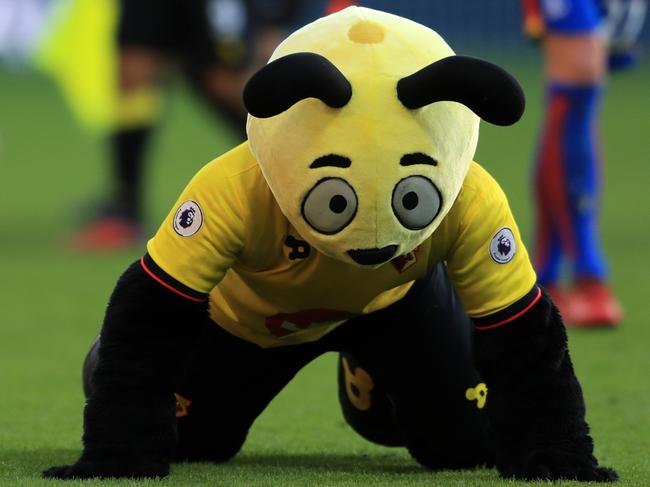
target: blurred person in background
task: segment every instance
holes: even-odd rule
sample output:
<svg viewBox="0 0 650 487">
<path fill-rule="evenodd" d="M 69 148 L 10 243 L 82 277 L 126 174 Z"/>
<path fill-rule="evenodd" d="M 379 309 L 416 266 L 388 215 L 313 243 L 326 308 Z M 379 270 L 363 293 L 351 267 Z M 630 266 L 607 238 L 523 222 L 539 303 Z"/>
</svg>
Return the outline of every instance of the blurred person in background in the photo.
<svg viewBox="0 0 650 487">
<path fill-rule="evenodd" d="M 635 43 L 645 16 L 645 0 L 523 0 L 524 28 L 529 36 L 541 40 L 544 53 L 544 72 L 546 88 L 545 121 L 539 138 L 534 177 L 536 202 L 536 240 L 534 250 L 534 260 L 540 283 L 546 287 L 568 323 L 575 326 L 616 326 L 622 318 L 621 306 L 607 282 L 608 271 L 599 236 L 599 213 L 601 180 L 601 155 L 598 128 L 601 101 L 610 57 L 612 68 L 631 65 L 636 57 Z M 566 288 L 560 287 L 561 265 L 566 258 L 572 264 L 570 285 Z"/>
<path fill-rule="evenodd" d="M 118 90 L 115 127 L 109 137 L 110 148 L 111 178 L 108 197 L 94 208 L 88 223 L 71 237 L 71 247 L 80 250 L 112 250 L 128 247 L 138 242 L 143 236 L 142 208 L 143 204 L 143 172 L 148 144 L 161 115 L 162 101 L 162 83 L 172 69 L 180 70 L 194 90 L 212 111 L 227 118 L 245 139 L 246 114 L 241 99 L 241 91 L 249 73 L 265 62 L 283 37 L 284 27 L 296 18 L 301 2 L 297 0 L 121 0 L 117 32 L 118 56 Z"/>
</svg>

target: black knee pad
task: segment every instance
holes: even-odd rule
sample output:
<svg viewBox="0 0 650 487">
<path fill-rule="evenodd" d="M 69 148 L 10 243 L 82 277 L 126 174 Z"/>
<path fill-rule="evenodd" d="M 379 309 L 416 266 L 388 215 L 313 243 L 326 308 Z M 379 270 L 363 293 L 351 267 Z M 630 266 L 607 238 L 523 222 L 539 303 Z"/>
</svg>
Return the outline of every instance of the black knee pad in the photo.
<svg viewBox="0 0 650 487">
<path fill-rule="evenodd" d="M 91 380 L 92 374 L 96 366 L 98 361 L 99 337 L 97 337 L 92 344 L 87 354 L 83 364 L 82 373 L 82 384 L 85 397 L 88 398 L 91 394 L 93 388 Z"/>
<path fill-rule="evenodd" d="M 418 463 L 432 470 L 453 470 L 474 468 L 480 466 L 492 466 L 494 452 L 485 431 L 477 431 L 475 435 L 467 436 L 442 433 L 438 435 L 434 433 L 427 435 L 423 433 L 417 433 L 408 437 L 405 444 L 410 454 Z M 430 429 L 423 426 L 424 431 Z"/>
<path fill-rule="evenodd" d="M 386 446 L 404 446 L 404 442 L 401 432 L 394 419 L 393 405 L 388 395 L 375 385 L 368 372 L 361 367 L 352 355 L 342 353 L 339 358 L 338 369 L 338 394 L 343 416 L 352 429 L 364 438 L 374 443 Z"/>
</svg>

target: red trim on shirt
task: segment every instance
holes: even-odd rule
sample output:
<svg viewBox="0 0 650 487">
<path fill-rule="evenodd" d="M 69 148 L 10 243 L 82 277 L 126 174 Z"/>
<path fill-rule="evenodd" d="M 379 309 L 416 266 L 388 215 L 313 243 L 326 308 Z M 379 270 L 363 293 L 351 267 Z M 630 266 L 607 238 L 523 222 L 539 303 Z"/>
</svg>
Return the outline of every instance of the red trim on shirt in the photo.
<svg viewBox="0 0 650 487">
<path fill-rule="evenodd" d="M 176 289 L 165 282 L 158 277 L 152 272 L 148 269 L 144 262 L 144 257 L 142 257 L 140 261 L 142 267 L 149 276 L 153 278 L 153 279 L 164 287 L 173 292 L 185 298 L 195 302 L 204 302 L 208 298 L 196 298 L 191 296 Z"/>
<path fill-rule="evenodd" d="M 540 288 L 538 287 L 536 296 L 531 302 L 528 306 L 519 312 L 512 316 L 508 318 L 497 323 L 485 326 L 475 326 L 476 331 L 485 331 L 493 329 L 508 323 L 516 319 L 524 314 L 531 309 L 534 304 L 540 299 L 542 294 Z"/>
</svg>

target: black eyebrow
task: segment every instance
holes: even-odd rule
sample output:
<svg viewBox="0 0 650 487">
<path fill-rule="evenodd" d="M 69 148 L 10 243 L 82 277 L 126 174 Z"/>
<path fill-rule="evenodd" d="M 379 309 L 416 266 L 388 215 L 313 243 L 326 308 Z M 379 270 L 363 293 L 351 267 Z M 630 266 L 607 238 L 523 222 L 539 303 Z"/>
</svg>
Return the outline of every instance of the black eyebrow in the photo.
<svg viewBox="0 0 650 487">
<path fill-rule="evenodd" d="M 322 156 L 314 160 L 309 167 L 311 168 L 330 167 L 337 167 L 346 168 L 351 166 L 351 160 L 346 157 L 334 154 L 330 154 L 328 155 Z"/>
<path fill-rule="evenodd" d="M 405 166 L 420 164 L 424 164 L 428 165 L 437 166 L 438 164 L 437 160 L 434 159 L 427 155 L 423 153 L 412 153 L 403 155 L 400 161 L 400 165 Z"/>
</svg>

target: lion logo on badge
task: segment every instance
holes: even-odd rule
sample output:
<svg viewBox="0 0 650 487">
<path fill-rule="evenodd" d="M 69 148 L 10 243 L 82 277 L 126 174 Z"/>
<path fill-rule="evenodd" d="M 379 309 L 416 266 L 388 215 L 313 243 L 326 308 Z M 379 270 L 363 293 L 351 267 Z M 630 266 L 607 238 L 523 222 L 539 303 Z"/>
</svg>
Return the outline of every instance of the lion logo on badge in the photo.
<svg viewBox="0 0 650 487">
<path fill-rule="evenodd" d="M 196 201 L 188 200 L 181 204 L 177 210 L 173 219 L 173 228 L 177 234 L 183 237 L 189 237 L 197 233 L 201 228 L 203 221 L 203 215 L 201 207 Z"/>
<path fill-rule="evenodd" d="M 507 227 L 503 227 L 495 234 L 490 243 L 490 247 L 489 249 L 492 259 L 499 264 L 504 264 L 509 262 L 514 258 L 516 251 L 516 242 L 515 237 L 511 229 Z"/>
</svg>

